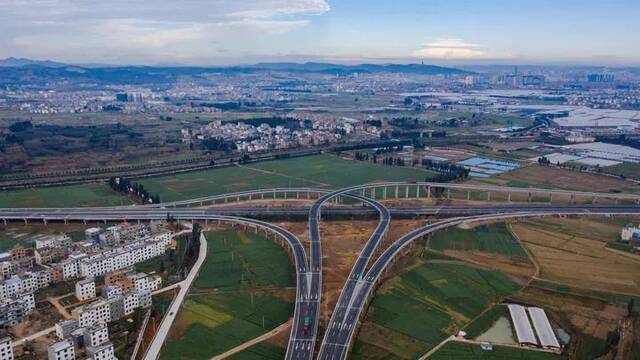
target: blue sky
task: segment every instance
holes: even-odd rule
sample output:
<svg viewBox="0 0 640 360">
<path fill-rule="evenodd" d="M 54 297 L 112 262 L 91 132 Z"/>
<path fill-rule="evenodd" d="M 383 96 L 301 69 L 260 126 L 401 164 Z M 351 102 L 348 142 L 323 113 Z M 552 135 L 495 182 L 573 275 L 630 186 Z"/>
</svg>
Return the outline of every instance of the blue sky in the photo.
<svg viewBox="0 0 640 360">
<path fill-rule="evenodd" d="M 122 0 L 95 2 L 72 0 L 0 0 L 0 57 L 17 56 L 82 63 L 86 62 L 140 64 L 177 63 L 186 64 L 227 64 L 263 61 L 290 61 L 327 60 L 343 62 L 424 62 L 451 64 L 476 63 L 512 63 L 640 65 L 640 1 L 556 0 L 477 0 L 473 1 L 407 0 L 343 0 L 339 1 L 323 0 L 140 0 L 134 3 Z"/>
</svg>

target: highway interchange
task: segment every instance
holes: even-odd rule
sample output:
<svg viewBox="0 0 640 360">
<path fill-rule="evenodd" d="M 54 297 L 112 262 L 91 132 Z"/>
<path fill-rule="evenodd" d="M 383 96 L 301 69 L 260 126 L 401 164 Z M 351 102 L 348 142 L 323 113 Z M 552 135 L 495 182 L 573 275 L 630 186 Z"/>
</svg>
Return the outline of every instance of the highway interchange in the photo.
<svg viewBox="0 0 640 360">
<path fill-rule="evenodd" d="M 324 205 L 332 201 L 338 203 L 341 197 L 348 197 L 369 206 L 356 205 L 326 208 L 324 214 L 351 215 L 378 215 L 378 225 L 362 249 L 346 280 L 319 348 L 318 359 L 342 359 L 346 358 L 360 318 L 377 283 L 387 267 L 400 252 L 414 240 L 439 230 L 466 222 L 497 220 L 520 217 L 556 215 L 617 215 L 640 214 L 640 206 L 635 205 L 640 199 L 638 195 L 583 192 L 560 190 L 512 188 L 463 184 L 413 183 L 409 184 L 396 182 L 359 185 L 334 191 L 323 189 L 267 189 L 219 195 L 157 205 L 90 208 L 22 209 L 0 209 L 0 221 L 95 221 L 172 219 L 191 221 L 217 221 L 244 225 L 267 231 L 285 240 L 294 258 L 297 276 L 297 291 L 293 322 L 286 359 L 310 359 L 314 357 L 319 325 L 319 313 L 322 296 L 322 247 L 319 227 Z M 404 185 L 406 198 L 410 197 L 408 188 L 416 186 L 415 195 L 420 198 L 420 189 L 426 190 L 424 196 L 430 197 L 432 188 L 509 193 L 528 194 L 530 200 L 532 194 L 549 196 L 549 204 L 518 203 L 489 205 L 388 207 L 375 200 L 377 189 L 383 188 L 383 199 L 387 198 L 387 189 L 391 189 L 394 198 L 402 197 L 398 190 Z M 455 216 L 412 230 L 395 241 L 370 265 L 370 260 L 389 227 L 392 216 L 416 216 L 420 215 L 438 215 Z M 187 206 L 199 206 L 232 201 L 265 199 L 265 194 L 280 195 L 294 194 L 293 199 L 311 199 L 311 193 L 319 196 L 310 208 L 302 206 L 270 208 L 250 206 L 197 209 Z M 303 245 L 298 238 L 286 230 L 275 225 L 248 217 L 297 216 L 308 214 L 310 248 L 309 259 Z M 572 203 L 578 198 L 592 199 L 592 204 L 552 204 L 552 196 L 567 196 Z M 596 204 L 596 199 L 611 199 L 628 203 L 619 205 Z M 369 197 L 365 196 L 368 189 Z"/>
</svg>

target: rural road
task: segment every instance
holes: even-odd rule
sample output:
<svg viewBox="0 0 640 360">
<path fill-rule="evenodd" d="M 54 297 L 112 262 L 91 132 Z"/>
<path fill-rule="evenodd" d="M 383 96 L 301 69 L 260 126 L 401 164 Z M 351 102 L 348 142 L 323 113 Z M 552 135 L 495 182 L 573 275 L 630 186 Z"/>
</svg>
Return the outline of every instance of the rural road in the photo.
<svg viewBox="0 0 640 360">
<path fill-rule="evenodd" d="M 163 318 L 160 326 L 157 331 L 152 343 L 146 353 L 145 358 L 146 359 L 154 360 L 159 358 L 160 352 L 172 325 L 185 298 L 203 263 L 204 263 L 207 253 L 207 241 L 205 236 L 201 232 L 200 237 L 200 246 L 198 256 L 198 258 L 186 278 L 181 284 L 179 292 L 173 300 L 166 314 Z"/>
</svg>

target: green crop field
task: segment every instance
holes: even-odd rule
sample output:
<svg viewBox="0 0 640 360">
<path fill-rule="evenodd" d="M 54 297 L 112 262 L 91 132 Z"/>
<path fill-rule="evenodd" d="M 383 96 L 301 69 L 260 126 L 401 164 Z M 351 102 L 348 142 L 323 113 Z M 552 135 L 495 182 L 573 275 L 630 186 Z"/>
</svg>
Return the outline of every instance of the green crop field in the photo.
<svg viewBox="0 0 640 360">
<path fill-rule="evenodd" d="M 481 349 L 479 345 L 456 342 L 449 342 L 427 359 L 432 360 L 474 360 L 478 359 L 505 360 L 555 360 L 566 359 L 566 357 L 557 354 L 500 346 L 494 346 L 492 351 L 486 351 Z"/>
<path fill-rule="evenodd" d="M 330 155 L 311 156 L 262 162 L 251 164 L 166 176 L 141 179 L 140 181 L 150 193 L 158 193 L 163 202 L 180 200 L 203 196 L 255 189 L 279 187 L 325 187 L 336 188 L 370 182 L 379 181 L 386 181 L 423 180 L 433 176 L 433 172 L 419 169 L 396 167 L 390 167 L 364 162 L 353 161 Z"/>
<path fill-rule="evenodd" d="M 377 181 L 387 181 L 424 180 L 433 176 L 433 172 L 416 168 L 390 167 L 364 162 L 353 161 L 330 155 L 312 156 L 270 161 L 224 168 L 141 179 L 139 180 L 151 194 L 159 194 L 161 199 L 165 202 L 253 189 L 280 187 L 322 187 L 335 188 Z M 101 184 L 85 184 L 79 185 L 18 190 L 0 191 L 0 207 L 61 207 L 110 206 L 131 204 L 130 200 Z"/>
<path fill-rule="evenodd" d="M 610 174 L 617 175 L 621 175 L 628 178 L 640 179 L 640 164 L 624 162 L 619 164 L 603 168 L 602 171 Z"/>
<path fill-rule="evenodd" d="M 128 198 L 113 191 L 108 186 L 99 184 L 86 184 L 84 185 L 77 185 L 57 187 L 50 187 L 18 190 L 0 191 L 0 208 L 15 207 L 75 207 L 128 205 L 132 203 Z"/>
<path fill-rule="evenodd" d="M 285 358 L 286 350 L 285 348 L 279 347 L 269 343 L 263 342 L 254 345 L 250 347 L 243 351 L 229 357 L 228 359 L 233 360 L 280 360 Z"/>
<path fill-rule="evenodd" d="M 163 349 L 160 359 L 206 359 L 235 347 L 264 333 L 286 322 L 293 312 L 293 304 L 275 296 L 256 293 L 252 295 L 247 291 L 237 291 L 239 292 L 216 294 L 190 294 L 182 309 L 178 324 L 187 324 L 186 330 L 177 338 L 172 336 Z"/>
<path fill-rule="evenodd" d="M 500 272 L 484 270 L 458 263 L 428 262 L 421 261 L 410 267 L 409 270 L 386 281 L 375 295 L 370 306 L 368 318 L 375 324 L 403 337 L 410 337 L 421 341 L 412 350 L 411 358 L 420 355 L 454 333 L 489 306 L 498 302 L 504 297 L 519 291 L 519 286 Z M 371 335 L 360 333 L 359 340 L 363 341 Z M 386 334 L 386 338 L 393 337 L 393 334 Z"/>
<path fill-rule="evenodd" d="M 517 258 L 526 259 L 527 255 L 518 242 L 510 233 L 507 228 L 505 223 L 496 223 L 494 224 L 484 225 L 469 229 L 454 228 L 441 232 L 435 234 L 430 241 L 430 246 L 435 250 L 441 251 L 448 250 L 476 250 L 486 252 L 495 253 Z"/>
<path fill-rule="evenodd" d="M 208 255 L 198 277 L 195 282 L 195 286 L 199 288 L 215 288 L 226 289 L 262 286 L 279 287 L 295 287 L 295 273 L 290 259 L 281 247 L 272 241 L 253 233 L 228 231 L 212 232 L 207 234 L 208 244 Z"/>
<path fill-rule="evenodd" d="M 296 285 L 291 262 L 285 251 L 273 242 L 261 236 L 251 233 L 226 230 L 207 233 L 208 247 L 207 259 L 200 271 L 193 288 L 186 298 L 167 342 L 161 354 L 161 359 L 207 359 L 246 342 L 286 322 L 293 314 L 295 296 L 293 290 L 285 289 Z M 239 359 L 260 358 L 255 354 L 265 354 L 266 358 L 281 358 L 279 348 L 265 344 L 258 344 L 237 355 Z"/>
</svg>

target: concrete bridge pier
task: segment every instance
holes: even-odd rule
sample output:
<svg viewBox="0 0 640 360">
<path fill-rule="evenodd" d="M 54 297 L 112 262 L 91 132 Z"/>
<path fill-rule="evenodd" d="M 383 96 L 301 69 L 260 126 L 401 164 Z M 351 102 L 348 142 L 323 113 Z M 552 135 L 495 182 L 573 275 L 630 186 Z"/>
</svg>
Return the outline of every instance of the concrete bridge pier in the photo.
<svg viewBox="0 0 640 360">
<path fill-rule="evenodd" d="M 284 195 L 284 199 L 287 200 L 287 193 L 285 190 Z"/>
<path fill-rule="evenodd" d="M 467 201 L 471 200 L 470 199 L 470 191 L 467 191 Z"/>
<path fill-rule="evenodd" d="M 29 223 L 28 222 L 27 218 L 22 219 L 24 220 L 25 225 Z"/>
<path fill-rule="evenodd" d="M 4 217 L 2 220 L 4 225 L 7 225 L 7 221 Z"/>
<path fill-rule="evenodd" d="M 46 225 L 48 224 L 48 222 L 46 218 L 43 218 L 43 224 Z"/>
<path fill-rule="evenodd" d="M 427 189 L 427 199 L 430 199 L 431 197 L 431 186 L 428 186 Z"/>
<path fill-rule="evenodd" d="M 264 200 L 264 193 L 262 193 L 260 195 L 262 200 L 263 198 Z"/>
<path fill-rule="evenodd" d="M 532 201 L 532 195 L 529 191 L 528 196 L 528 202 L 531 203 Z"/>
<path fill-rule="evenodd" d="M 409 186 L 405 186 L 405 198 L 409 198 Z"/>
<path fill-rule="evenodd" d="M 419 185 L 417 185 L 416 188 L 416 198 L 420 198 L 420 190 L 421 186 Z"/>
<path fill-rule="evenodd" d="M 508 202 L 511 202 L 511 194 L 509 191 L 508 196 Z"/>
<path fill-rule="evenodd" d="M 399 195 L 399 187 L 400 186 L 396 185 L 395 190 L 395 198 L 397 199 Z"/>
<path fill-rule="evenodd" d="M 447 199 L 450 199 L 451 197 L 451 193 L 450 188 L 447 188 Z"/>
<path fill-rule="evenodd" d="M 296 192 L 296 199 L 299 199 L 301 197 L 299 195 L 301 194 L 298 192 Z"/>
<path fill-rule="evenodd" d="M 84 226 L 85 225 L 87 224 L 87 220 L 85 219 L 83 219 Z"/>
<path fill-rule="evenodd" d="M 573 204 L 575 203 L 575 196 L 573 193 L 570 197 L 570 203 Z"/>
<path fill-rule="evenodd" d="M 553 201 L 553 194 L 549 194 L 549 203 L 552 203 Z"/>
<path fill-rule="evenodd" d="M 490 201 L 491 199 L 491 192 L 487 192 L 487 201 Z"/>
<path fill-rule="evenodd" d="M 385 187 L 387 186 L 383 187 L 383 199 L 386 200 L 387 198 L 387 187 Z"/>
</svg>

